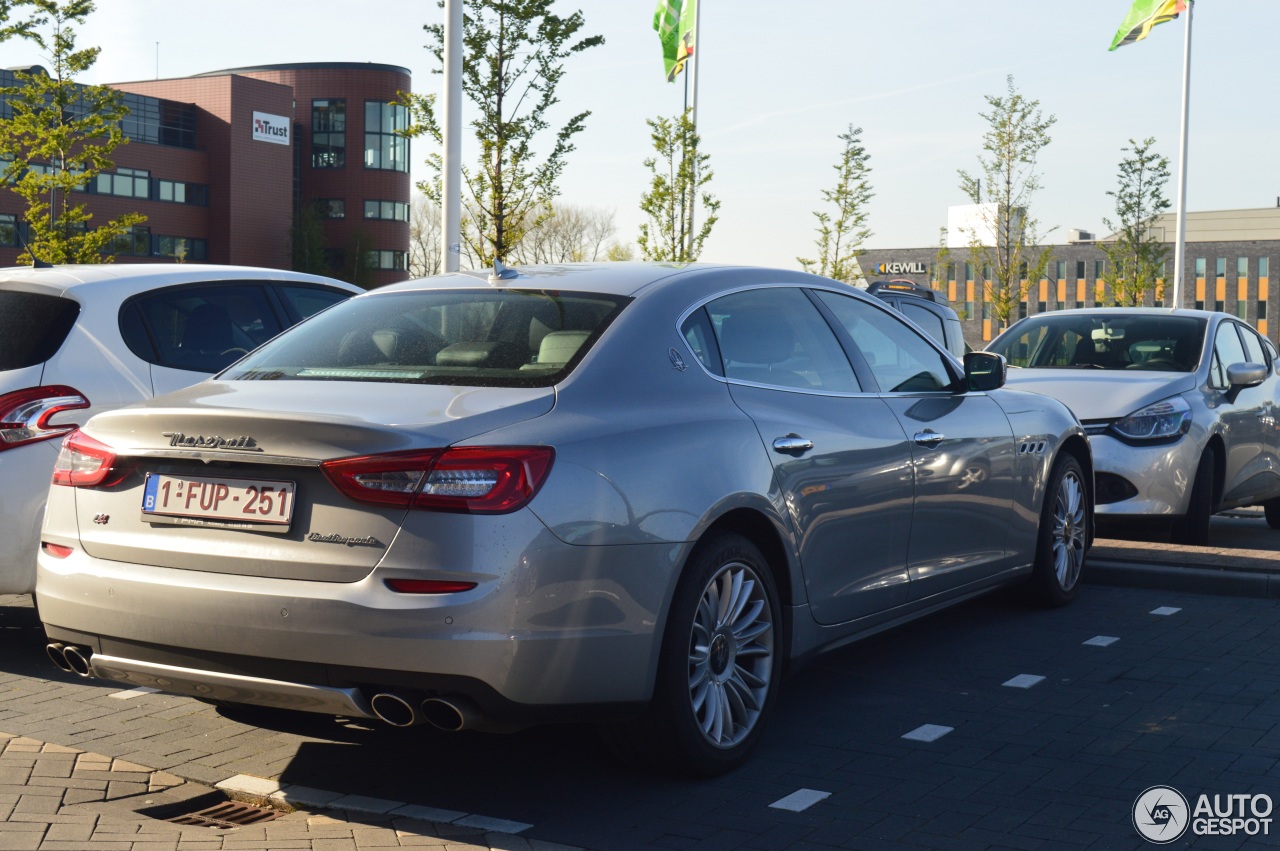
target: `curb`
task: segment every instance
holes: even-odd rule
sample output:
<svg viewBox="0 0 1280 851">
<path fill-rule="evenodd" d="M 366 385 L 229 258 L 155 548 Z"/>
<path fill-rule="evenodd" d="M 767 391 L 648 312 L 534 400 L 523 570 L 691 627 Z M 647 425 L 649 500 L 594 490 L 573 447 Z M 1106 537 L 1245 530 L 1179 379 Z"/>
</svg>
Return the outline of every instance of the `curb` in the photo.
<svg viewBox="0 0 1280 851">
<path fill-rule="evenodd" d="M 1218 595 L 1266 599 L 1280 599 L 1280 575 L 1265 572 L 1160 564 L 1131 563 L 1122 561 L 1088 559 L 1085 566 L 1083 580 L 1087 584 L 1169 590 Z"/>
</svg>

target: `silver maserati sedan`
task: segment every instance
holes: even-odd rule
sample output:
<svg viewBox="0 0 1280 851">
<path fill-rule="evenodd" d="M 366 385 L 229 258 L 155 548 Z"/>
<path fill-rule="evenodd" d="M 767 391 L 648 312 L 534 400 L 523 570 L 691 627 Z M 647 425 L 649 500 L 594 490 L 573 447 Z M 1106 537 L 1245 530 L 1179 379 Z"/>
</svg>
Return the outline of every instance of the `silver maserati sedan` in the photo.
<svg viewBox="0 0 1280 851">
<path fill-rule="evenodd" d="M 1201 545 L 1208 543 L 1212 514 L 1232 508 L 1262 504 L 1269 525 L 1280 528 L 1280 367 L 1274 345 L 1245 323 L 1223 312 L 1157 308 L 1091 308 L 1038 314 L 1015 323 L 987 347 L 1009 360 L 1009 385 L 1050 395 L 1067 403 L 1081 419 L 1090 436 L 1096 467 L 1098 521 L 1158 520 L 1170 524 L 1176 541 Z"/>
<path fill-rule="evenodd" d="M 691 774 L 722 773 L 744 760 L 765 729 L 784 671 L 824 650 L 1015 581 L 1040 601 L 1059 606 L 1075 596 L 1092 533 L 1093 470 L 1086 432 L 1065 405 L 1044 396 L 1004 388 L 1004 359 L 975 352 L 962 364 L 881 302 L 831 280 L 789 271 L 704 265 L 606 264 L 534 267 L 448 275 L 389 286 L 331 307 L 193 388 L 93 418 L 65 439 L 53 478 L 38 563 L 37 598 L 53 661 L 68 671 L 227 704 L 263 705 L 459 730 L 567 720 L 596 720 L 620 754 Z"/>
</svg>

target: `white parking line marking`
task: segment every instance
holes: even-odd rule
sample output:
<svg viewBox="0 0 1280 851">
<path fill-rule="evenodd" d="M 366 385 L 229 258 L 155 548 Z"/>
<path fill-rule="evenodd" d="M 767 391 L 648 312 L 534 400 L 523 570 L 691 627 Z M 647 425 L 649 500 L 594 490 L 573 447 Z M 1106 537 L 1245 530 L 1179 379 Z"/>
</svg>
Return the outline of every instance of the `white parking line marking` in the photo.
<svg viewBox="0 0 1280 851">
<path fill-rule="evenodd" d="M 903 739 L 925 742 L 933 742 L 953 731 L 954 727 L 930 724 L 925 724 L 902 736 Z"/>
<path fill-rule="evenodd" d="M 1174 607 L 1162 606 L 1151 611 L 1149 614 L 1161 616 L 1167 616 L 1175 614 L 1181 611 L 1181 608 Z"/>
<path fill-rule="evenodd" d="M 517 834 L 534 826 L 533 825 L 519 822 L 476 815 L 469 815 L 456 821 L 452 824 L 477 828 L 488 831 L 509 834 Z"/>
<path fill-rule="evenodd" d="M 1092 646 L 1105 647 L 1112 645 L 1120 640 L 1118 637 L 1099 635 L 1083 642 L 1084 645 Z"/>
<path fill-rule="evenodd" d="M 110 694 L 108 697 L 124 700 L 131 699 L 145 694 L 158 693 L 159 689 L 147 687 L 138 687 L 133 689 Z"/>
<path fill-rule="evenodd" d="M 1003 683 L 1003 686 L 1015 688 L 1028 689 L 1045 680 L 1045 676 L 1026 674 L 1020 674 Z"/>
<path fill-rule="evenodd" d="M 829 797 L 832 793 L 809 789 L 801 789 L 769 805 L 769 807 L 796 812 L 802 812 L 817 803 Z"/>
</svg>

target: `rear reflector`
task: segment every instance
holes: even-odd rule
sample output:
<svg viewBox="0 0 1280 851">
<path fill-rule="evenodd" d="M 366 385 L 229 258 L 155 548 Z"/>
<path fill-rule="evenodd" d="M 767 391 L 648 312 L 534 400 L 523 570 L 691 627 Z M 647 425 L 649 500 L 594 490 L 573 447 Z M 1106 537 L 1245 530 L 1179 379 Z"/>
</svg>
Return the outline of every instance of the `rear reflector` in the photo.
<svg viewBox="0 0 1280 851">
<path fill-rule="evenodd" d="M 51 385 L 23 389 L 0 396 L 0 451 L 35 442 L 63 436 L 78 426 L 74 424 L 50 425 L 49 420 L 57 414 L 67 411 L 88 408 L 90 403 L 85 396 L 73 388 L 61 385 Z"/>
<path fill-rule="evenodd" d="M 116 467 L 116 455 L 112 448 L 90 437 L 77 429 L 65 437 L 55 464 L 51 484 L 78 487 L 109 486 L 120 483 L 129 472 L 128 468 Z"/>
<path fill-rule="evenodd" d="M 41 546 L 43 551 L 56 558 L 62 559 L 68 557 L 74 552 L 73 548 L 46 542 L 42 542 Z"/>
<path fill-rule="evenodd" d="M 408 579 L 389 579 L 384 582 L 389 589 L 401 593 L 424 594 L 442 594 L 468 591 L 476 587 L 477 583 L 473 582 L 442 580 Z"/>
<path fill-rule="evenodd" d="M 546 479 L 554 459 L 552 447 L 463 447 L 354 457 L 323 462 L 322 469 L 335 487 L 352 499 L 367 503 L 457 513 L 498 514 L 518 510 L 530 501 Z"/>
</svg>

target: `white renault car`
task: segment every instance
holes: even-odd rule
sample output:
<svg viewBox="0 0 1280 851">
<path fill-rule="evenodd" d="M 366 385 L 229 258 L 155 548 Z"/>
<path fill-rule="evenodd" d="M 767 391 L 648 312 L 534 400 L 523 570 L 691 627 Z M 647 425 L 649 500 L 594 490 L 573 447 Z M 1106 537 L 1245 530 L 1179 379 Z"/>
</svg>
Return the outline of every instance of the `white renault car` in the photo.
<svg viewBox="0 0 1280 851">
<path fill-rule="evenodd" d="M 34 591 L 38 536 L 60 438 L 93 414 L 118 408 L 196 383 L 223 368 L 289 326 L 363 290 L 338 280 L 281 270 L 213 265 L 104 264 L 45 268 L 19 267 L 0 269 L 0 593 L 19 594 Z"/>
</svg>

